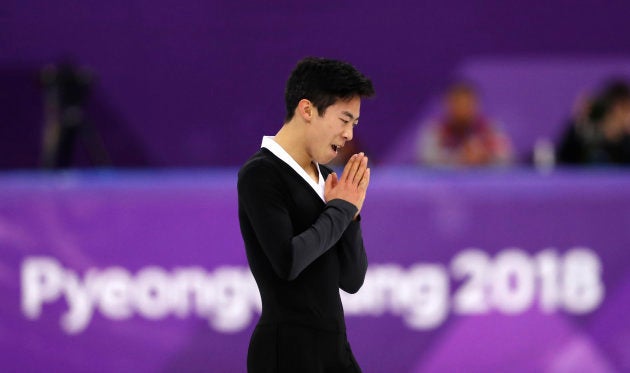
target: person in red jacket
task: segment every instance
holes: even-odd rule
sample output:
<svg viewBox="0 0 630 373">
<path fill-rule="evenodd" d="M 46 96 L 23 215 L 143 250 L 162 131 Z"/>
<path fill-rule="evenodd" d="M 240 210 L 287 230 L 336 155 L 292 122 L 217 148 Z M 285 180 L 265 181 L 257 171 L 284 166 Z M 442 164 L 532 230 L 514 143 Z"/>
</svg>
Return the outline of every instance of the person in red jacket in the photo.
<svg viewBox="0 0 630 373">
<path fill-rule="evenodd" d="M 474 87 L 467 83 L 457 83 L 449 88 L 445 97 L 445 112 L 440 119 L 424 128 L 420 140 L 420 160 L 423 164 L 431 166 L 480 166 L 501 165 L 510 163 L 512 155 L 510 140 L 487 118 L 480 113 L 478 96 Z"/>
</svg>

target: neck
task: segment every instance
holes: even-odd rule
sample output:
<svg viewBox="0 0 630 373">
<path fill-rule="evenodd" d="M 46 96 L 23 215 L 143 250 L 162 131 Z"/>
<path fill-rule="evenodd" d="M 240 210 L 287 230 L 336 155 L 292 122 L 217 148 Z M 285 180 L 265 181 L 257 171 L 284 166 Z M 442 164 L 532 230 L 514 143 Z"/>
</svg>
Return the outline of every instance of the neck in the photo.
<svg viewBox="0 0 630 373">
<path fill-rule="evenodd" d="M 312 169 L 312 160 L 307 151 L 304 140 L 305 137 L 303 131 L 299 130 L 304 126 L 298 126 L 300 124 L 291 122 L 284 124 L 274 138 L 277 143 L 307 172 Z"/>
</svg>

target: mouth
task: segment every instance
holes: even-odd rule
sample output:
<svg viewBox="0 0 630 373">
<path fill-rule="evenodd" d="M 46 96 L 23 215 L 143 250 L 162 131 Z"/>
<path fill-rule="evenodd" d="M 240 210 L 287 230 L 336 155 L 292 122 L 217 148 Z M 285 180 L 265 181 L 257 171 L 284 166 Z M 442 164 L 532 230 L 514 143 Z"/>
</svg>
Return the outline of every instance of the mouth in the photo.
<svg viewBox="0 0 630 373">
<path fill-rule="evenodd" d="M 339 145 L 333 144 L 331 146 L 332 150 L 336 153 L 343 147 L 343 145 Z"/>
</svg>

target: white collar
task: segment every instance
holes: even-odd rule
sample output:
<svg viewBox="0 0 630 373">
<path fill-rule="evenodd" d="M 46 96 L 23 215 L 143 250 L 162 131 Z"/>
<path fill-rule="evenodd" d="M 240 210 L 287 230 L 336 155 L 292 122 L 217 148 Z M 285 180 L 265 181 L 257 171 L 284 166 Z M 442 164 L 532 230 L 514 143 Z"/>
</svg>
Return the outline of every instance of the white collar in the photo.
<svg viewBox="0 0 630 373">
<path fill-rule="evenodd" d="M 272 136 L 264 136 L 262 141 L 261 148 L 266 148 L 276 156 L 282 160 L 300 175 L 314 190 L 325 203 L 324 190 L 325 181 L 318 164 L 314 162 L 318 171 L 318 183 L 316 183 L 298 163 L 276 142 Z"/>
</svg>

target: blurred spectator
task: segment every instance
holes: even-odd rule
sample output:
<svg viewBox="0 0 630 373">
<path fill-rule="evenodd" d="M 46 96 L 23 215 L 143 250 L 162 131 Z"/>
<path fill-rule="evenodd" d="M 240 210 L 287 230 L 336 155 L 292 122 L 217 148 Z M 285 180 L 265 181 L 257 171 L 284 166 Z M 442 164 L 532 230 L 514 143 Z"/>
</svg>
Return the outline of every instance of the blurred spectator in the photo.
<svg viewBox="0 0 630 373">
<path fill-rule="evenodd" d="M 557 158 L 560 163 L 571 164 L 630 164 L 630 88 L 626 82 L 619 80 L 611 82 L 605 86 L 603 91 L 594 100 L 586 101 L 570 121 L 562 137 L 557 150 Z"/>
<path fill-rule="evenodd" d="M 442 118 L 425 126 L 420 139 L 419 156 L 422 163 L 433 166 L 482 166 L 507 164 L 511 162 L 512 153 L 510 141 L 495 125 L 480 113 L 478 94 L 474 87 L 467 83 L 460 82 L 452 86 L 445 95 L 445 112 Z"/>
<path fill-rule="evenodd" d="M 94 165 L 102 166 L 111 165 L 109 157 L 102 140 L 95 127 L 87 119 L 85 110 L 93 78 L 92 72 L 88 68 L 75 66 L 71 61 L 67 60 L 58 65 L 48 65 L 42 70 L 41 81 L 44 89 L 45 121 L 43 131 L 42 166 L 46 168 L 67 168 L 73 165 L 76 143 L 80 141 Z"/>
<path fill-rule="evenodd" d="M 577 98 L 571 118 L 569 119 L 556 152 L 557 163 L 572 164 L 588 163 L 590 147 L 595 141 L 596 134 L 593 115 L 597 115 L 594 106 L 593 98 L 587 95 L 583 94 Z"/>
</svg>

